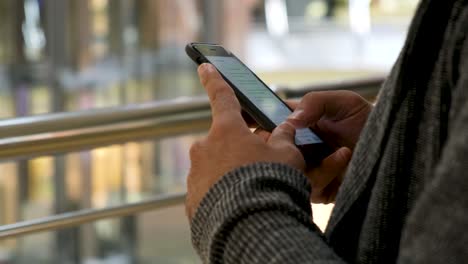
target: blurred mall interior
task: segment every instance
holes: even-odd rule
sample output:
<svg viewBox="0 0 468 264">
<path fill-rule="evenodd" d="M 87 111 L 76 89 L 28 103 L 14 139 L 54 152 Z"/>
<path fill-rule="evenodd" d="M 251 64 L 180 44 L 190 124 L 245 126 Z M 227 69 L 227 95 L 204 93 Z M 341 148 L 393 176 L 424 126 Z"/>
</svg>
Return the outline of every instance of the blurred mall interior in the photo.
<svg viewBox="0 0 468 264">
<path fill-rule="evenodd" d="M 191 245 L 183 204 L 185 177 L 189 168 L 188 150 L 191 143 L 205 133 L 209 125 L 209 108 L 196 75 L 196 67 L 184 53 L 185 43 L 197 41 L 221 43 L 240 57 L 267 83 L 287 97 L 298 97 L 308 91 L 316 89 L 350 89 L 365 92 L 368 98 L 376 98 L 379 85 L 394 63 L 402 46 L 418 0 L 56 0 L 0 0 L 0 263 L 199 263 Z M 331 206 L 317 205 L 314 218 L 324 229 Z"/>
</svg>

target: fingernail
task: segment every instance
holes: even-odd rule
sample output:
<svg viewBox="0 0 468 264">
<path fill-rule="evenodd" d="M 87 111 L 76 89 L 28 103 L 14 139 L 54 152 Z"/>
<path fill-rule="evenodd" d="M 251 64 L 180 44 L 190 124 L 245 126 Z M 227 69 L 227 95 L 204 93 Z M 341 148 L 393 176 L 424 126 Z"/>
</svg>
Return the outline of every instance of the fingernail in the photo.
<svg viewBox="0 0 468 264">
<path fill-rule="evenodd" d="M 282 123 L 278 126 L 281 127 L 282 129 L 293 130 L 295 131 L 295 127 L 291 124 L 288 122 L 286 121 Z"/>
<path fill-rule="evenodd" d="M 207 63 L 204 63 L 204 65 L 203 63 L 201 67 L 203 68 L 201 70 L 203 74 L 208 74 L 212 72 L 213 72 L 214 68 L 211 64 Z"/>
<path fill-rule="evenodd" d="M 301 120 L 303 116 L 304 111 L 301 109 L 296 109 L 288 118 L 288 119 L 292 119 Z"/>
<path fill-rule="evenodd" d="M 296 128 L 302 128 L 307 126 L 307 124 L 304 120 L 304 111 L 301 109 L 296 109 L 287 119 L 288 122 Z"/>
</svg>

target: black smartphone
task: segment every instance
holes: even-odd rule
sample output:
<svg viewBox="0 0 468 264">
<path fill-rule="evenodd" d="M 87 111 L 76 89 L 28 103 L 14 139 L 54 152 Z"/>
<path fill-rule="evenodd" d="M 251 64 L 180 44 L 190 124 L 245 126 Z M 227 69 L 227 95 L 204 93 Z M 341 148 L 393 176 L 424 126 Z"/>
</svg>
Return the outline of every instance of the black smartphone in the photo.
<svg viewBox="0 0 468 264">
<path fill-rule="evenodd" d="M 282 100 L 242 62 L 234 55 L 219 45 L 203 43 L 191 43 L 186 46 L 186 52 L 189 57 L 199 65 L 205 63 L 212 63 L 222 76 L 234 91 L 244 111 L 248 113 L 258 124 L 262 128 L 271 132 L 278 125 L 285 121 L 292 112 L 292 109 Z M 305 128 L 296 130 L 295 144 L 301 151 L 308 165 L 316 165 L 324 158 L 332 153 L 332 148 L 327 145 L 322 139 L 309 128 Z"/>
</svg>

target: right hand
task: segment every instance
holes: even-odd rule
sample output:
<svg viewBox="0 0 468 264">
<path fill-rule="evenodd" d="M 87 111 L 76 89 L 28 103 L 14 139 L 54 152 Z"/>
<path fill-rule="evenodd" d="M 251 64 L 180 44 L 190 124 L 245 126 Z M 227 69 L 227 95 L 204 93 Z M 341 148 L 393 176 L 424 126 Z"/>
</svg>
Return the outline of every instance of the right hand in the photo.
<svg viewBox="0 0 468 264">
<path fill-rule="evenodd" d="M 337 149 L 333 154 L 323 160 L 319 167 L 312 168 L 307 171 L 306 175 L 311 182 L 312 188 L 312 192 L 311 201 L 315 203 L 333 203 L 344 176 L 348 164 L 363 127 L 373 106 L 358 94 L 350 91 L 326 91 L 322 92 L 312 92 L 305 95 L 299 103 L 288 103 L 296 111 L 288 118 L 288 122 L 298 128 L 302 128 L 309 127 L 322 137 L 326 142 Z"/>
<path fill-rule="evenodd" d="M 316 132 L 328 143 L 335 147 L 346 147 L 350 149 L 354 149 L 363 127 L 372 108 L 372 105 L 358 94 L 350 91 L 325 91 L 321 92 L 311 92 L 305 95 L 299 103 L 294 107 L 294 112 L 287 120 L 298 128 L 310 127 Z"/>
</svg>

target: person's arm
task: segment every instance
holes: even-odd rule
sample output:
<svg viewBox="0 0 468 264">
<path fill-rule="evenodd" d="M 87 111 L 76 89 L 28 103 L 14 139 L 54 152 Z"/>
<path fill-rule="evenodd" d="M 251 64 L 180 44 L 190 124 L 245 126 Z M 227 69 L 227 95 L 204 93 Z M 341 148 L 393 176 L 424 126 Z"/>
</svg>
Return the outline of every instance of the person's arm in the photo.
<svg viewBox="0 0 468 264">
<path fill-rule="evenodd" d="M 187 214 L 192 224 L 192 238 L 199 254 L 205 263 L 279 263 L 290 262 L 303 263 L 305 259 L 320 259 L 330 263 L 341 261 L 326 244 L 317 228 L 312 224 L 309 197 L 310 193 L 307 178 L 303 175 L 306 165 L 303 156 L 294 143 L 295 127 L 287 122 L 278 126 L 268 138 L 263 138 L 251 132 L 242 117 L 240 105 L 233 92 L 212 65 L 203 64 L 199 69 L 201 81 L 209 97 L 213 115 L 212 125 L 207 136 L 193 144 L 190 150 L 191 166 L 187 181 L 187 197 L 186 204 Z M 337 152 L 330 157 L 341 154 Z"/>
<path fill-rule="evenodd" d="M 301 172 L 284 165 L 271 163 L 258 163 L 233 170 L 225 175 L 206 195 L 193 219 L 191 229 L 194 246 L 204 263 L 345 263 L 334 252 L 324 240 L 320 231 L 310 220 L 311 211 L 308 199 L 310 190 L 306 179 Z M 426 187 L 409 218 L 404 230 L 398 263 L 457 263 L 468 258 L 468 234 L 464 231 L 468 220 L 468 181 L 467 177 L 468 167 L 468 103 L 468 99 L 452 126 L 442 159 L 434 172 L 436 176 Z"/>
<path fill-rule="evenodd" d="M 233 170 L 220 179 L 208 174 L 221 165 L 216 162 L 225 153 L 218 152 L 217 156 L 203 157 L 198 161 L 206 161 L 213 168 L 206 173 L 194 173 L 199 178 L 197 184 L 189 184 L 189 194 L 200 194 L 198 206 L 188 203 L 188 208 L 196 211 L 191 223 L 192 237 L 196 250 L 205 263 L 342 263 L 343 261 L 324 240 L 321 233 L 309 218 L 311 213 L 308 201 L 309 189 L 305 175 L 289 166 L 276 163 L 257 163 Z M 459 80 L 452 104 L 453 109 L 449 125 L 449 133 L 440 162 L 436 167 L 434 180 L 427 184 L 409 217 L 403 231 L 403 236 L 398 258 L 398 263 L 452 263 L 468 258 L 468 235 L 463 231 L 468 219 L 468 182 L 465 176 L 468 169 L 466 158 L 468 154 L 468 97 L 465 90 L 468 85 L 468 76 L 465 72 Z M 235 159 L 242 159 L 251 154 L 249 150 L 245 150 Z M 209 184 L 198 184 L 202 180 L 212 179 Z M 249 145 L 237 144 L 244 147 Z"/>
<path fill-rule="evenodd" d="M 463 52 L 457 56 L 461 62 L 458 68 L 458 80 L 452 98 L 450 117 L 448 125 L 448 134 L 439 163 L 435 166 L 433 179 L 425 185 L 424 190 L 416 202 L 413 210 L 409 217 L 403 234 L 400 253 L 400 263 L 460 263 L 468 261 L 468 232 L 466 231 L 468 222 L 468 40 L 466 40 Z M 468 21 L 468 16 L 464 21 Z"/>
<path fill-rule="evenodd" d="M 310 191 L 310 186 L 306 177 L 299 171 L 288 166 L 274 163 L 259 163 L 235 169 L 223 177 L 208 193 L 201 203 L 192 221 L 191 227 L 193 244 L 199 255 L 204 263 L 344 263 L 327 244 L 322 236 L 321 232 L 313 223 L 311 219 L 311 209 L 309 201 Z"/>
</svg>

